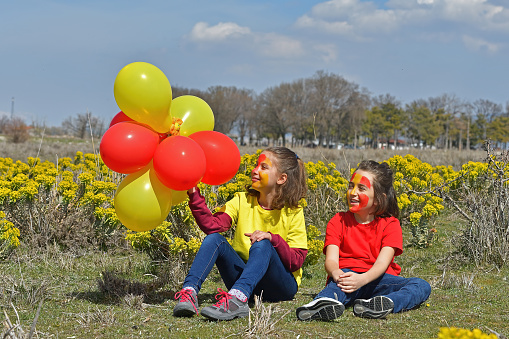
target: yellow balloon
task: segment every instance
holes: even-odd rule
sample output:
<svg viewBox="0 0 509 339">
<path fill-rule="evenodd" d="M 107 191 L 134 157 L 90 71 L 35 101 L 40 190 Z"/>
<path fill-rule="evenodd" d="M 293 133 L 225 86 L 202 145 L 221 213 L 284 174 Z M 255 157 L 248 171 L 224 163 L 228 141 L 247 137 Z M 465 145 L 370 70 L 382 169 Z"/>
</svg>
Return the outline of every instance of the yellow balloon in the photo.
<svg viewBox="0 0 509 339">
<path fill-rule="evenodd" d="M 170 111 L 174 124 L 173 129 L 177 120 L 180 119 L 179 125 L 180 131 L 179 135 L 188 136 L 196 132 L 209 130 L 212 131 L 214 127 L 214 116 L 211 108 L 204 100 L 198 97 L 190 95 L 184 95 L 173 99 Z"/>
<path fill-rule="evenodd" d="M 180 191 L 172 190 L 172 206 L 174 206 L 184 201 L 188 198 L 187 191 Z"/>
<path fill-rule="evenodd" d="M 114 203 L 116 214 L 123 225 L 132 230 L 138 232 L 151 230 L 155 228 L 163 222 L 169 213 L 172 205 L 172 190 L 161 183 L 157 177 L 152 162 L 142 169 L 125 177 L 118 187 L 114 199 Z"/>
<path fill-rule="evenodd" d="M 142 123 L 146 124 L 159 133 L 165 133 L 171 128 L 172 120 L 169 112 L 172 100 L 172 92 L 170 84 L 167 78 L 161 70 L 155 66 L 151 64 L 143 62 L 134 62 L 122 68 L 115 79 L 114 88 L 114 93 L 115 99 L 120 109 L 130 118 Z"/>
</svg>

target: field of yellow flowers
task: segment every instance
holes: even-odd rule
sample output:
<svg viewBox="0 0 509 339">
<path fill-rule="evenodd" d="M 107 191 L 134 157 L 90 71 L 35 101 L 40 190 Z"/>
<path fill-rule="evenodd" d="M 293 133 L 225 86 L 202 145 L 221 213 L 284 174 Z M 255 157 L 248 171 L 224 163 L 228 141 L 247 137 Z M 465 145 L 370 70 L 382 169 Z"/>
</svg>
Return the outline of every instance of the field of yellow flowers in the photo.
<svg viewBox="0 0 509 339">
<path fill-rule="evenodd" d="M 177 259 L 186 267 L 192 260 L 200 245 L 203 235 L 195 223 L 186 202 L 174 206 L 166 221 L 151 231 L 138 233 L 127 230 L 116 217 L 113 199 L 117 187 L 123 176 L 108 169 L 97 154 L 77 152 L 74 158 L 67 157 L 61 158 L 55 163 L 30 157 L 24 162 L 0 157 L 0 260 L 9 261 L 16 257 L 18 249 L 22 243 L 43 247 L 51 244 L 71 253 L 79 253 L 80 249 L 107 252 L 119 246 L 126 246 L 147 256 L 150 262 L 161 262 Z M 406 235 L 406 244 L 417 257 L 425 257 L 427 252 L 451 229 L 443 229 L 443 215 L 461 215 L 462 222 L 455 225 L 460 232 L 460 225 L 472 227 L 476 215 L 466 194 L 481 192 L 489 185 L 501 183 L 499 189 L 506 193 L 509 173 L 507 164 L 493 156 L 485 162 L 467 162 L 458 171 L 449 166 L 432 166 L 411 155 L 401 156 L 397 155 L 385 160 L 396 174 L 394 183 L 401 212 L 400 218 Z M 305 208 L 309 250 L 305 265 L 312 270 L 321 269 L 323 241 L 326 223 L 337 211 L 346 209 L 344 197 L 351 173 L 341 173 L 334 163 L 306 162 L 309 194 L 301 203 Z M 241 165 L 237 175 L 228 183 L 214 187 L 200 184 L 200 188 L 211 210 L 216 210 L 250 182 L 250 172 L 256 162 L 259 152 L 242 156 Z M 473 332 L 453 328 L 436 326 L 436 332 L 440 338 L 467 337 L 482 338 L 485 333 L 477 329 Z M 462 236 L 455 251 L 468 259 L 471 254 L 464 242 L 475 241 L 475 231 Z M 498 269 L 504 267 L 506 253 L 499 256 L 497 264 Z M 478 263 L 485 264 L 491 257 L 484 254 Z M 466 277 L 460 275 L 455 284 L 462 285 Z M 434 285 L 448 284 L 444 278 Z M 308 274 L 307 279 L 317 279 Z"/>
<path fill-rule="evenodd" d="M 56 163 L 29 157 L 26 162 L 14 161 L 9 158 L 0 158 L 0 205 L 2 209 L 0 216 L 0 255 L 5 256 L 17 247 L 23 237 L 35 231 L 33 225 L 36 221 L 49 227 L 56 226 L 47 224 L 59 219 L 47 220 L 48 215 L 57 213 L 63 216 L 72 209 L 80 209 L 90 214 L 98 236 L 105 236 L 114 231 L 124 232 L 126 238 L 136 248 L 147 250 L 155 255 L 152 242 L 168 242 L 167 254 L 185 251 L 192 255 L 200 245 L 199 234 L 186 203 L 175 206 L 167 221 L 151 232 L 132 233 L 123 228 L 115 214 L 112 197 L 123 176 L 108 169 L 96 154 L 77 152 L 74 158 L 62 158 Z M 433 167 L 408 154 L 404 157 L 394 156 L 386 161 L 394 171 L 398 203 L 402 214 L 401 221 L 412 230 L 412 242 L 419 247 L 426 247 L 432 244 L 434 235 L 437 231 L 434 222 L 445 207 L 440 192 L 448 192 L 461 185 L 475 186 L 476 178 L 487 173 L 488 167 L 486 163 L 466 163 L 460 171 L 455 171 L 450 167 L 441 166 Z M 312 243 L 320 233 L 313 229 L 323 230 L 326 223 L 335 212 L 345 208 L 343 199 L 348 182 L 347 174 L 341 174 L 333 163 L 326 164 L 307 162 L 309 196 L 302 203 L 306 208 L 307 223 L 313 237 L 309 239 Z M 212 210 L 221 206 L 238 191 L 242 191 L 250 181 L 250 171 L 256 162 L 257 154 L 242 156 L 241 167 L 236 177 L 226 184 L 216 187 L 200 185 Z M 168 231 L 172 223 L 177 223 L 179 228 L 185 228 L 184 237 L 179 237 Z"/>
</svg>

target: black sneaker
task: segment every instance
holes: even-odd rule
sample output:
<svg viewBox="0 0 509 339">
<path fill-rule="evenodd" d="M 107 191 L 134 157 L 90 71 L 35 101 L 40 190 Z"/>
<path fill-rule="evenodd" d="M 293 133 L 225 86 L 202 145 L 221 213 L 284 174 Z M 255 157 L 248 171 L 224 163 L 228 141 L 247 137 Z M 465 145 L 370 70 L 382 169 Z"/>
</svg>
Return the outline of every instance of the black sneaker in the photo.
<svg viewBox="0 0 509 339">
<path fill-rule="evenodd" d="M 320 320 L 329 321 L 341 316 L 345 309 L 344 305 L 340 302 L 334 299 L 326 297 L 322 297 L 314 300 L 309 303 L 297 308 L 296 313 L 298 319 L 302 321 L 311 320 Z"/>
<path fill-rule="evenodd" d="M 173 310 L 173 315 L 179 317 L 189 317 L 193 316 L 198 313 L 198 302 L 196 293 L 192 290 L 188 289 L 183 289 L 175 294 L 175 299 L 179 300 L 179 301 Z"/>
<path fill-rule="evenodd" d="M 393 301 L 389 298 L 384 296 L 378 296 L 368 299 L 358 299 L 354 301 L 353 312 L 357 316 L 365 318 L 370 318 L 374 319 L 383 318 L 393 311 L 394 305 Z"/>
<path fill-rule="evenodd" d="M 218 302 L 214 305 L 206 307 L 202 309 L 201 314 L 209 319 L 214 320 L 231 320 L 235 318 L 244 317 L 249 316 L 249 310 L 248 299 L 244 302 L 232 295 L 226 292 L 221 289 L 218 289 L 219 293 L 215 297 Z"/>
</svg>

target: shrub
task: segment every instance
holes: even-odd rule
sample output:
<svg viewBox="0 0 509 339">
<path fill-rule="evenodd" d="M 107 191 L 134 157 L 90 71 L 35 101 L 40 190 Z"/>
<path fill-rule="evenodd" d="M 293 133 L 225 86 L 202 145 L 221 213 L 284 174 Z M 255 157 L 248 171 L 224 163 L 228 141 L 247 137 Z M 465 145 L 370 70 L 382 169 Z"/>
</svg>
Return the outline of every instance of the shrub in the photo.
<svg viewBox="0 0 509 339">
<path fill-rule="evenodd" d="M 457 194 L 451 195 L 441 192 L 455 209 L 467 220 L 467 228 L 463 231 L 456 244 L 460 251 L 476 264 L 493 263 L 502 268 L 509 258 L 509 152 L 503 152 L 496 155 L 488 142 L 484 145 L 487 153 L 486 163 L 480 164 L 468 164 L 464 166 L 461 184 L 457 190 Z"/>
<path fill-rule="evenodd" d="M 407 155 L 403 157 L 398 155 L 386 160 L 394 173 L 394 185 L 400 210 L 400 220 L 403 226 L 411 227 L 412 235 L 411 244 L 417 247 L 422 248 L 432 245 L 436 229 L 435 222 L 436 218 L 444 208 L 443 202 L 442 198 L 432 193 L 433 188 L 444 185 L 449 175 L 454 176 L 455 172 L 450 168 L 443 168 L 439 166 L 434 168 L 430 165 L 419 160 L 411 155 Z"/>
<path fill-rule="evenodd" d="M 7 121 L 3 129 L 4 133 L 7 137 L 9 142 L 16 143 L 23 143 L 28 140 L 30 136 L 28 132 L 29 127 L 25 124 L 23 120 L 20 118 L 15 117 Z"/>
</svg>

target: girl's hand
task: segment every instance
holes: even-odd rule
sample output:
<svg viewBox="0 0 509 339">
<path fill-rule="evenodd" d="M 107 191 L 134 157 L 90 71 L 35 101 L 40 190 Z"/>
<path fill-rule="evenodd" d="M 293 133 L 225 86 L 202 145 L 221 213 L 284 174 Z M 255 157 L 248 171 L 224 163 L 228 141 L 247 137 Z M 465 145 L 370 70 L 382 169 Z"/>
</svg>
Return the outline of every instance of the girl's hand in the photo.
<svg viewBox="0 0 509 339">
<path fill-rule="evenodd" d="M 256 230 L 252 233 L 244 233 L 244 235 L 250 238 L 251 244 L 251 245 L 255 242 L 260 241 L 264 239 L 268 239 L 270 242 L 272 239 L 272 237 L 270 233 L 257 230 Z"/>
<path fill-rule="evenodd" d="M 196 185 L 195 187 L 193 187 L 189 189 L 188 189 L 187 193 L 190 194 L 194 193 L 197 189 Z"/>
<path fill-rule="evenodd" d="M 339 278 L 337 281 L 337 286 L 340 287 L 343 292 L 347 293 L 351 293 L 357 290 L 363 286 L 367 283 L 364 278 L 363 274 L 359 274 L 351 271 L 343 274 L 339 276 Z"/>
<path fill-rule="evenodd" d="M 345 273 L 340 269 L 339 268 L 333 271 L 332 271 L 330 276 L 333 280 L 335 282 L 339 285 L 338 282 L 339 277 Z"/>
</svg>

